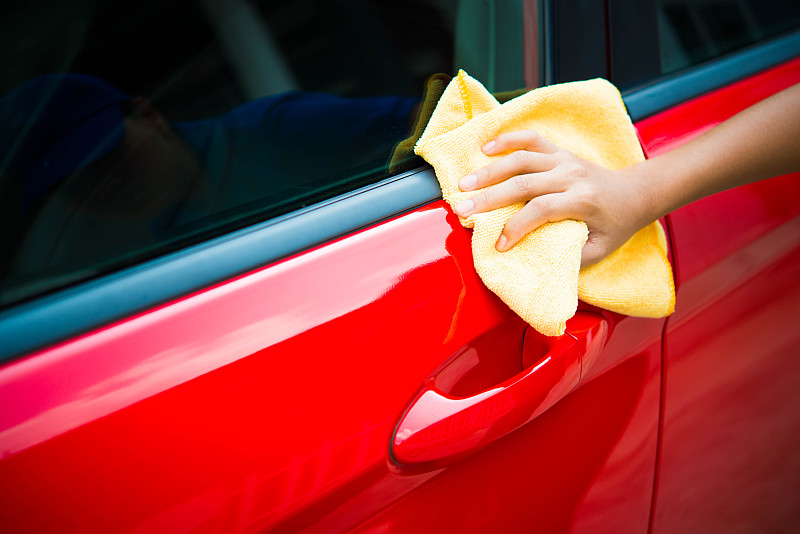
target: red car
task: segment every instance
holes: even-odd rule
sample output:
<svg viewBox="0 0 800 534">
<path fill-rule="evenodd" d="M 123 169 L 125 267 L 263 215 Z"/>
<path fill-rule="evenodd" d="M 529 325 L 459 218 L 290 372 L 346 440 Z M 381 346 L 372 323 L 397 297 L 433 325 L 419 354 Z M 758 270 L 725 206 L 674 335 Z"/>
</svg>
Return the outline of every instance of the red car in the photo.
<svg viewBox="0 0 800 534">
<path fill-rule="evenodd" d="M 582 304 L 562 338 L 545 338 L 530 328 L 482 285 L 472 266 L 470 235 L 443 201 L 430 166 L 394 146 L 409 134 L 424 79 L 433 72 L 463 68 L 494 93 L 600 76 L 618 85 L 649 157 L 680 145 L 763 98 L 800 81 L 800 10 L 794 1 L 548 0 L 386 2 L 176 0 L 114 4 L 31 2 L 2 7 L 6 56 L 0 91 L 0 190 L 7 251 L 0 263 L 0 523 L 3 532 L 636 532 L 795 532 L 800 521 L 800 184 L 797 173 L 727 191 L 679 209 L 661 221 L 667 231 L 677 291 L 676 313 L 664 320 L 630 318 Z M 427 426 L 408 426 L 411 414 Z"/>
</svg>

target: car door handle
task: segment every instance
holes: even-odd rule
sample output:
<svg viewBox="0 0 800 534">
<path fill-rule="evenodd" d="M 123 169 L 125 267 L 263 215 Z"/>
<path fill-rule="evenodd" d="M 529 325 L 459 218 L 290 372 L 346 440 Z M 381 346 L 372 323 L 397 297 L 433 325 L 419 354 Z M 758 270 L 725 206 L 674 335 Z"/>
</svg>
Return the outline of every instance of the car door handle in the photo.
<svg viewBox="0 0 800 534">
<path fill-rule="evenodd" d="M 595 354 L 604 345 L 608 332 L 608 323 L 601 315 L 588 312 L 578 312 L 567 324 L 566 333 L 559 337 L 545 337 L 528 328 L 523 345 L 523 363 L 533 362 L 523 371 L 499 384 L 472 396 L 456 397 L 447 394 L 436 387 L 435 378 L 430 378 L 403 416 L 396 428 L 391 445 L 391 456 L 398 465 L 407 465 L 449 461 L 470 453 L 514 430 L 541 414 L 569 392 L 580 381 L 582 357 Z"/>
</svg>

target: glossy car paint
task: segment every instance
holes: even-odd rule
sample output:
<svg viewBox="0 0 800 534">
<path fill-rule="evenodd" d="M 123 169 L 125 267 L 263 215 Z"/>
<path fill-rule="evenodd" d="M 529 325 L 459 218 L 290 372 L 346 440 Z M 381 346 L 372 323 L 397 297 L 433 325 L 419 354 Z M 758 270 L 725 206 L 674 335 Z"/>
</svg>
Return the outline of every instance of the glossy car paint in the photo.
<svg viewBox="0 0 800 534">
<path fill-rule="evenodd" d="M 800 174 L 793 174 L 730 190 L 693 203 L 669 215 L 679 285 L 676 312 L 668 321 L 662 442 L 653 532 L 793 532 L 800 523 L 800 455 L 796 454 L 800 436 L 800 331 L 797 326 L 800 310 Z M 769 95 L 800 82 L 800 60 L 795 60 L 640 122 L 638 126 L 645 147 L 652 156 L 683 143 Z"/>
<path fill-rule="evenodd" d="M 530 335 L 529 328 L 481 285 L 472 266 L 468 232 L 440 202 L 5 365 L 0 371 L 0 496 L 0 526 L 11 532 L 499 532 L 646 532 L 655 482 L 663 320 L 627 318 L 581 306 L 584 311 L 602 314 L 607 344 L 581 341 L 581 379 L 560 401 L 521 427 L 442 465 L 399 466 L 389 455 L 396 425 L 432 379 L 444 395 L 466 397 L 496 387 L 539 362 L 552 342 Z M 656 497 L 655 532 L 716 531 L 790 529 L 797 492 L 797 399 L 797 330 L 790 322 L 798 316 L 797 177 L 778 179 L 719 195 L 670 215 L 679 285 L 678 309 L 668 324 L 663 441 Z M 796 62 L 637 124 L 650 155 L 693 137 L 747 105 L 798 79 Z"/>
<path fill-rule="evenodd" d="M 607 322 L 598 314 L 579 312 L 567 324 L 566 335 L 555 337 L 540 336 L 527 327 L 522 347 L 523 371 L 499 384 L 478 393 L 461 397 L 446 393 L 438 375 L 431 378 L 403 416 L 393 435 L 391 456 L 399 466 L 433 463 L 439 465 L 470 453 L 515 430 L 544 412 L 573 389 L 580 379 L 584 354 L 598 352 L 606 340 Z M 452 365 L 463 367 L 461 356 L 443 371 L 447 372 Z"/>
<path fill-rule="evenodd" d="M 397 467 L 389 460 L 390 441 L 394 426 L 428 379 L 452 362 L 447 393 L 469 396 L 520 373 L 526 325 L 482 286 L 472 266 L 469 233 L 440 202 L 7 365 L 0 370 L 0 448 L 4 453 L 0 466 L 0 524 L 14 532 L 80 531 L 85 532 L 292 531 L 327 532 L 380 529 L 385 532 L 518 530 L 530 527 L 566 531 L 592 525 L 613 525 L 618 532 L 641 532 L 647 521 L 654 474 L 657 428 L 661 321 L 605 316 L 612 328 L 607 345 L 576 389 L 537 419 L 451 466 L 434 469 Z"/>
</svg>

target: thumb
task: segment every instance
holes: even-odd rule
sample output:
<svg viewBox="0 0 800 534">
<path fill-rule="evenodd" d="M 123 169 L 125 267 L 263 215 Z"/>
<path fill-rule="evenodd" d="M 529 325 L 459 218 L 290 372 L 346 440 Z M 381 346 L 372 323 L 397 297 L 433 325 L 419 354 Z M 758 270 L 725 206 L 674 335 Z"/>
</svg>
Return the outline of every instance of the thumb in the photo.
<svg viewBox="0 0 800 534">
<path fill-rule="evenodd" d="M 581 267 L 585 267 L 591 265 L 596 264 L 604 258 L 611 252 L 602 240 L 592 239 L 591 235 L 582 249 Z"/>
</svg>

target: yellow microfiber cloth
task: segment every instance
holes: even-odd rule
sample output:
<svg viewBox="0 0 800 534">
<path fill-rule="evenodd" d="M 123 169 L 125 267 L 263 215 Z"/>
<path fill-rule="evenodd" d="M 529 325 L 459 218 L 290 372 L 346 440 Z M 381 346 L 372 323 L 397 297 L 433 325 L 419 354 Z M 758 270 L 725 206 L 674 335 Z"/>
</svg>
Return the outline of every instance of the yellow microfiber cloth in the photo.
<svg viewBox="0 0 800 534">
<path fill-rule="evenodd" d="M 549 336 L 564 334 L 566 321 L 576 312 L 578 299 L 601 308 L 628 315 L 644 317 L 663 317 L 673 312 L 675 299 L 671 267 L 667 259 L 665 234 L 659 223 L 655 222 L 636 233 L 627 243 L 597 264 L 580 269 L 581 253 L 588 236 L 588 228 L 582 221 L 566 220 L 545 224 L 527 235 L 508 251 L 500 253 L 494 248 L 506 221 L 525 204 L 521 202 L 502 208 L 472 215 L 460 221 L 465 227 L 473 228 L 472 245 L 475 268 L 484 283 L 537 331 Z M 623 168 L 645 159 L 636 134 L 617 89 L 607 81 L 600 79 L 550 86 L 530 91 L 501 105 L 478 81 L 461 71 L 448 83 L 414 151 L 434 167 L 445 200 L 452 206 L 476 192 L 462 193 L 457 185 L 460 178 L 500 157 L 484 155 L 480 147 L 502 133 L 521 130 L 534 130 L 559 146 L 585 159 L 612 169 Z"/>
</svg>

